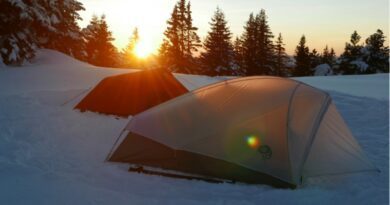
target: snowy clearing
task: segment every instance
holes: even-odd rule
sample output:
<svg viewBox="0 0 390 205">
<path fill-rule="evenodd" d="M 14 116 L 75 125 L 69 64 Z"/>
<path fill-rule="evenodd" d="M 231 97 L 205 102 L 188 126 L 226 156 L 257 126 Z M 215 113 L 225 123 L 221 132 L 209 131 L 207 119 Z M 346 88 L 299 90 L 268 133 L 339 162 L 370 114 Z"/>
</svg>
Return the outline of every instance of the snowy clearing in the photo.
<svg viewBox="0 0 390 205">
<path fill-rule="evenodd" d="M 389 105 L 388 74 L 354 76 L 308 77 L 296 79 L 328 91 L 358 141 L 372 162 L 380 169 L 382 173 L 362 173 L 309 179 L 308 183 L 302 188 L 297 190 L 277 189 L 262 185 L 230 184 L 214 184 L 201 181 L 192 181 L 145 175 L 127 172 L 128 166 L 119 164 L 104 162 L 105 158 L 119 134 L 129 120 L 92 113 L 81 113 L 72 109 L 82 96 L 104 77 L 131 71 L 127 70 L 99 68 L 82 63 L 54 51 L 42 50 L 34 63 L 22 68 L 0 68 L 0 204 L 233 204 L 329 204 L 388 204 L 389 190 Z M 225 79 L 177 74 L 177 78 L 190 89 Z"/>
</svg>

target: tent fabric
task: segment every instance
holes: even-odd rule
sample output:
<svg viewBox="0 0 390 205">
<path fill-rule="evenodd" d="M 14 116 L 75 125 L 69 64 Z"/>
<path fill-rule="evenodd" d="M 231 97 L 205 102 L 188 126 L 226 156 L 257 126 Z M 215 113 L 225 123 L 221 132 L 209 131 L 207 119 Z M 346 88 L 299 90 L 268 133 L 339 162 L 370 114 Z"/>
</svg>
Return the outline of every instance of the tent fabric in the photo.
<svg viewBox="0 0 390 205">
<path fill-rule="evenodd" d="M 183 164 L 181 168 L 172 165 L 168 166 L 160 166 L 165 161 L 176 161 L 180 158 L 177 154 L 183 152 L 201 156 L 207 160 L 192 162 L 192 166 L 213 166 L 213 169 L 225 170 L 223 166 L 219 167 L 203 162 L 211 160 L 218 160 L 235 165 L 243 169 L 269 176 L 268 180 L 259 180 L 258 182 L 274 185 L 281 181 L 294 186 L 300 185 L 303 178 L 334 173 L 342 173 L 357 171 L 375 170 L 374 166 L 369 162 L 339 114 L 327 93 L 297 81 L 289 79 L 272 77 L 247 77 L 225 81 L 204 87 L 186 94 L 134 116 L 125 129 L 130 132 L 110 157 L 111 161 L 127 162 L 178 170 L 185 170 L 191 173 L 199 173 L 199 169 L 192 169 Z M 140 136 L 172 150 L 176 154 L 166 155 L 159 149 L 150 149 L 141 142 L 131 143 L 135 135 Z M 241 177 L 219 174 L 224 178 L 246 181 Z M 139 146 L 135 152 L 134 146 Z M 203 172 L 202 174 L 211 175 Z"/>
<path fill-rule="evenodd" d="M 112 155 L 110 159 L 112 161 L 129 163 L 166 169 L 173 170 L 221 179 L 228 179 L 232 181 L 238 181 L 248 183 L 252 183 L 271 184 L 276 187 L 283 188 L 295 188 L 292 185 L 272 176 L 255 171 L 233 163 L 192 152 L 180 150 L 176 150 L 170 147 L 134 133 L 129 133 L 120 146 L 117 152 Z"/>
<path fill-rule="evenodd" d="M 188 90 L 169 72 L 162 70 L 155 69 L 153 70 L 148 70 L 119 75 L 105 78 L 74 108 L 83 112 L 86 111 L 98 112 L 99 113 L 126 117 L 137 114 L 159 104 L 188 92 Z"/>
</svg>

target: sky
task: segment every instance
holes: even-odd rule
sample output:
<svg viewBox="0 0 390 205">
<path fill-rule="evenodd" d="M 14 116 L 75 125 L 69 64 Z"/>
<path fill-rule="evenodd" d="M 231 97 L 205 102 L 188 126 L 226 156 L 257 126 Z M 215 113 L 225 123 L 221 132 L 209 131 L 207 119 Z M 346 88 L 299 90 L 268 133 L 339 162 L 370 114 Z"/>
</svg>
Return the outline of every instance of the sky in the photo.
<svg viewBox="0 0 390 205">
<path fill-rule="evenodd" d="M 275 36 L 282 33 L 288 54 L 292 54 L 302 35 L 305 35 L 310 49 L 314 48 L 320 51 L 327 45 L 334 48 L 338 56 L 343 50 L 346 42 L 350 40 L 350 36 L 355 29 L 362 37 L 362 41 L 378 29 L 382 29 L 387 37 L 389 36 L 389 4 L 387 0 L 264 0 L 191 0 L 194 23 L 194 26 L 199 27 L 198 34 L 203 40 L 209 29 L 209 23 L 218 5 L 224 12 L 234 37 L 241 35 L 245 24 L 251 12 L 258 13 L 261 9 L 265 9 L 271 29 Z M 152 52 L 156 53 L 163 39 L 163 33 L 166 28 L 166 22 L 169 18 L 176 0 L 78 0 L 83 3 L 86 10 L 80 13 L 83 19 L 80 24 L 83 28 L 87 25 L 93 14 L 99 15 L 104 14 L 115 39 L 114 45 L 120 48 L 125 47 L 134 28 L 138 27 L 141 38 L 139 48 L 145 55 Z"/>
</svg>

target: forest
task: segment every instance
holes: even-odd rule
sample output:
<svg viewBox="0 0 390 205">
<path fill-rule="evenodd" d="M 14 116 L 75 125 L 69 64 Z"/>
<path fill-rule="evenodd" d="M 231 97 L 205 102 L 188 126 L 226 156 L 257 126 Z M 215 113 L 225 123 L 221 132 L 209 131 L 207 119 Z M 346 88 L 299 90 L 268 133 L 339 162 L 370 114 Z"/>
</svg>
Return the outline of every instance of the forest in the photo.
<svg viewBox="0 0 390 205">
<path fill-rule="evenodd" d="M 157 54 L 146 59 L 139 59 L 135 54 L 135 47 L 139 39 L 138 31 L 136 27 L 125 49 L 118 49 L 113 45 L 114 37 L 104 15 L 92 16 L 88 25 L 81 29 L 78 23 L 81 19 L 79 12 L 85 9 L 82 3 L 76 0 L 50 1 L 46 0 L 26 1 L 2 0 L 0 4 L 0 64 L 15 67 L 21 66 L 33 59 L 37 49 L 44 48 L 56 50 L 93 65 L 104 67 L 153 69 L 154 68 L 164 68 L 173 72 L 214 76 L 241 76 L 266 75 L 290 77 L 297 76 L 389 73 L 389 48 L 386 44 L 386 37 L 380 28 L 366 39 L 362 39 L 357 31 L 352 31 L 350 39 L 346 39 L 344 51 L 337 56 L 333 48 L 326 46 L 320 51 L 310 48 L 306 41 L 309 36 L 302 35 L 298 42 L 293 57 L 286 54 L 282 33 L 274 34 L 271 30 L 266 12 L 263 8 L 256 13 L 250 13 L 242 34 L 234 39 L 223 10 L 217 7 L 210 21 L 210 29 L 202 42 L 197 33 L 198 28 L 193 23 L 191 2 L 187 0 L 179 0 L 175 5 L 167 22 L 166 29 L 162 34 L 163 40 Z"/>
</svg>

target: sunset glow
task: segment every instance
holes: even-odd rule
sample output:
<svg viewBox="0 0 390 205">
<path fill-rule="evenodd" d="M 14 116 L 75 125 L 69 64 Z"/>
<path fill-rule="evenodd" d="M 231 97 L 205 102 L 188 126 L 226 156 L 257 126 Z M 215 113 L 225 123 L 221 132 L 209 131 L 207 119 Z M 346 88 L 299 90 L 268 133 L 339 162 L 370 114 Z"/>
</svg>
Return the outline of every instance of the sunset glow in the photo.
<svg viewBox="0 0 390 205">
<path fill-rule="evenodd" d="M 349 39 L 352 32 L 357 29 L 363 40 L 379 28 L 388 36 L 389 31 L 387 10 L 388 4 L 387 0 L 379 0 L 374 2 L 363 0 L 348 0 L 342 1 L 334 0 L 320 1 L 298 0 L 294 1 L 278 0 L 266 0 L 262 1 L 254 0 L 235 1 L 231 0 L 218 0 L 214 1 L 204 0 L 191 0 L 194 26 L 198 27 L 198 34 L 203 40 L 209 29 L 209 22 L 217 6 L 225 12 L 228 23 L 234 37 L 240 36 L 251 12 L 258 13 L 261 8 L 265 9 L 269 18 L 269 24 L 274 35 L 282 33 L 286 46 L 287 54 L 293 54 L 302 34 L 306 35 L 309 47 L 321 51 L 327 45 L 334 48 L 337 54 L 343 52 L 345 44 Z M 83 19 L 80 23 L 80 27 L 85 27 L 93 14 L 99 15 L 105 14 L 110 28 L 115 38 L 114 45 L 120 49 L 126 46 L 134 28 L 138 26 L 142 43 L 137 50 L 137 55 L 142 56 L 152 53 L 156 53 L 163 40 L 163 33 L 167 26 L 166 22 L 170 17 L 173 8 L 177 0 L 114 0 L 110 1 L 100 0 L 80 0 L 84 5 L 86 10 L 80 13 Z"/>
<path fill-rule="evenodd" d="M 146 41 L 142 41 L 142 40 L 136 45 L 135 50 L 135 54 L 136 54 L 138 58 L 145 58 L 152 54 L 155 50 L 155 48 L 153 44 Z"/>
</svg>

